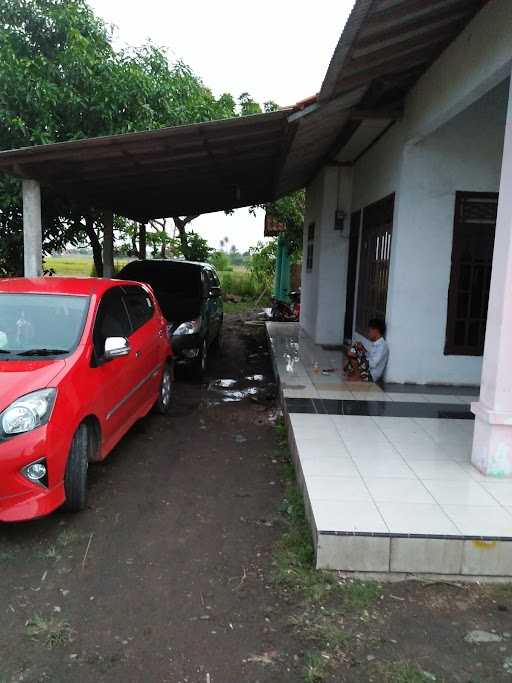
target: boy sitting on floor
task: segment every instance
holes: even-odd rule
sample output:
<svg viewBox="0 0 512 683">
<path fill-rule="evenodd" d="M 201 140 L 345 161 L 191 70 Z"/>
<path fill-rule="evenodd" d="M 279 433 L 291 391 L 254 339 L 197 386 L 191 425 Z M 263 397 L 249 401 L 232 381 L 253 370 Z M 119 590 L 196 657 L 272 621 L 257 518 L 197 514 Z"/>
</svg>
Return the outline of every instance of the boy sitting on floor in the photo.
<svg viewBox="0 0 512 683">
<path fill-rule="evenodd" d="M 347 355 L 348 361 L 344 369 L 347 374 L 347 380 L 354 381 L 377 382 L 382 376 L 388 360 L 389 350 L 387 343 L 384 337 L 386 329 L 385 321 L 375 317 L 368 322 L 368 337 L 370 341 L 370 348 L 366 349 L 364 345 L 359 342 L 353 343 Z"/>
</svg>

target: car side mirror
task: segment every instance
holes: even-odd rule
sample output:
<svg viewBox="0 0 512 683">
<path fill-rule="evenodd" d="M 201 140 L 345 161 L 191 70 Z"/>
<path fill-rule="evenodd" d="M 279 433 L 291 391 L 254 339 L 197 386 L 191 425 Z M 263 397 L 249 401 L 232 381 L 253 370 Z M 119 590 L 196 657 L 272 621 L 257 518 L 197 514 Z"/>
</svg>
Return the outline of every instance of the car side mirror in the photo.
<svg viewBox="0 0 512 683">
<path fill-rule="evenodd" d="M 130 352 L 130 347 L 128 341 L 125 337 L 108 337 L 105 341 L 104 353 L 104 357 L 105 361 L 112 360 L 116 358 L 128 355 Z"/>
<path fill-rule="evenodd" d="M 221 295 L 222 291 L 220 287 L 211 287 L 209 291 L 209 296 L 213 297 L 217 297 Z"/>
</svg>

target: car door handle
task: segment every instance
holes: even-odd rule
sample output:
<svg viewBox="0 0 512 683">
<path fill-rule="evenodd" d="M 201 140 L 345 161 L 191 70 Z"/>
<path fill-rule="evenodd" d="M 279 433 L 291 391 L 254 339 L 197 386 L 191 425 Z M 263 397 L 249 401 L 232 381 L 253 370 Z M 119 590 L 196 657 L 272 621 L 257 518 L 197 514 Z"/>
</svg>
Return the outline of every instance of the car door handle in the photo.
<svg viewBox="0 0 512 683">
<path fill-rule="evenodd" d="M 136 358 L 140 358 L 142 354 L 142 351 L 138 350 L 137 352 L 136 350 L 135 356 Z"/>
</svg>

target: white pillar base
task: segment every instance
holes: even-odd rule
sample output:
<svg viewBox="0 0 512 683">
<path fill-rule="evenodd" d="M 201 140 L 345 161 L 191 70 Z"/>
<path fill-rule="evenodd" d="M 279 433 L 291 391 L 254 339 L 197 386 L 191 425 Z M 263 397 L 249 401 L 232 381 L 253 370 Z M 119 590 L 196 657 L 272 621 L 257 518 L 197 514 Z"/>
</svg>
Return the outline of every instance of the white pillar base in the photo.
<svg viewBox="0 0 512 683">
<path fill-rule="evenodd" d="M 475 426 L 471 461 L 474 466 L 485 475 L 491 477 L 512 477 L 512 413 L 497 413 L 489 410 L 480 403 L 474 403 L 471 410 L 475 415 Z"/>
</svg>

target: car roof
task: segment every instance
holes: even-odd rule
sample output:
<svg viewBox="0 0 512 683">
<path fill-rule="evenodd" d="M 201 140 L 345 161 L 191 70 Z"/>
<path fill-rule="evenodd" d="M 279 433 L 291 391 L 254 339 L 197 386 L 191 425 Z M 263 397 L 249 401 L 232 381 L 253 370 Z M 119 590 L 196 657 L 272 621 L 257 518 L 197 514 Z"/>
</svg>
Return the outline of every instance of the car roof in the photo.
<svg viewBox="0 0 512 683">
<path fill-rule="evenodd" d="M 30 278 L 6 278 L 0 279 L 0 293 L 4 292 L 21 293 L 37 293 L 79 295 L 101 295 L 108 289 L 113 286 L 120 286 L 120 281 L 115 279 L 88 277 L 77 277 L 73 278 L 69 277 L 47 276 L 48 277 Z M 140 286 L 140 283 L 134 282 L 132 283 Z M 122 281 L 125 286 L 127 281 Z"/>
<path fill-rule="evenodd" d="M 177 265 L 182 266 L 188 266 L 200 268 L 214 269 L 211 264 L 203 262 L 189 261 L 181 259 L 136 259 L 131 261 L 124 266 L 122 270 L 128 269 L 132 266 L 150 266 L 156 265 L 156 267 L 167 266 L 173 266 Z"/>
</svg>

